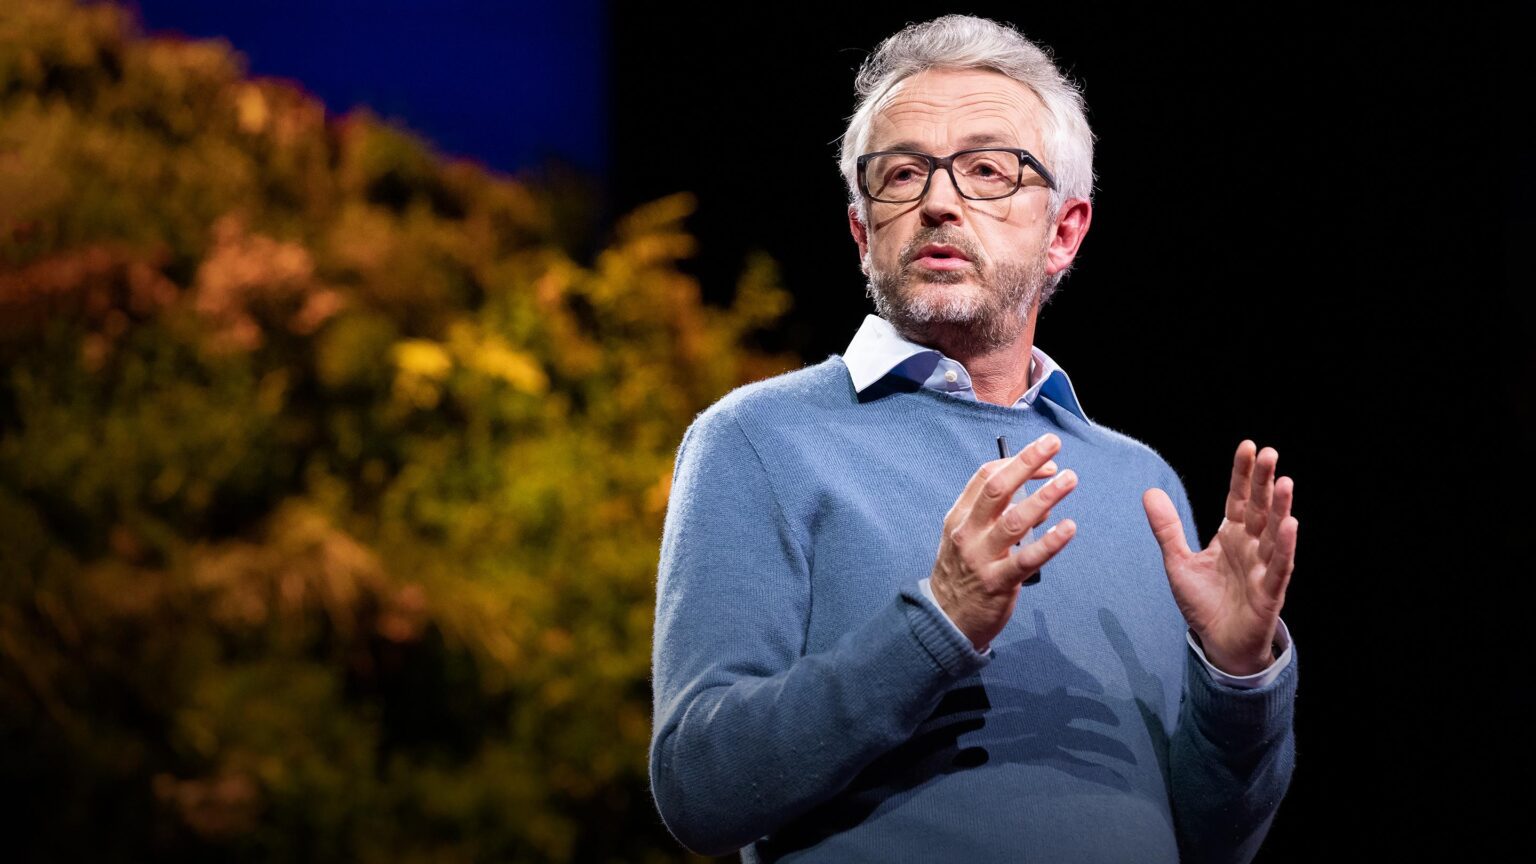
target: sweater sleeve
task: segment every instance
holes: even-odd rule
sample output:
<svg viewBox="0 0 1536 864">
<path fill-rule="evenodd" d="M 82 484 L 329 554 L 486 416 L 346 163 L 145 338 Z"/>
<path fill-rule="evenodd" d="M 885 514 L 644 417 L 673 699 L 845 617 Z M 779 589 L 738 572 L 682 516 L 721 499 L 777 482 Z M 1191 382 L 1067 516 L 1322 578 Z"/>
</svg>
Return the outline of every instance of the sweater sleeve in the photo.
<svg viewBox="0 0 1536 864">
<path fill-rule="evenodd" d="M 913 587 L 896 594 L 870 618 L 824 652 L 804 653 L 811 601 L 805 529 L 788 521 L 756 451 L 736 420 L 717 406 L 691 426 L 680 448 L 662 541 L 653 658 L 654 719 L 650 766 L 653 793 L 666 826 L 688 849 L 707 854 L 729 853 L 774 832 L 842 790 L 871 761 L 909 738 L 956 679 L 973 673 L 986 663 Z"/>
<path fill-rule="evenodd" d="M 1298 657 L 1293 643 L 1289 662 L 1275 679 L 1259 688 L 1245 689 L 1217 682 L 1192 650 L 1186 653 L 1185 678 L 1177 727 L 1170 741 L 1171 796 L 1183 862 L 1249 862 L 1256 855 L 1289 784 L 1294 763 L 1293 714 L 1297 680 Z M 1168 487 L 1183 520 L 1191 548 L 1202 549 L 1184 488 L 1175 477 Z"/>
</svg>

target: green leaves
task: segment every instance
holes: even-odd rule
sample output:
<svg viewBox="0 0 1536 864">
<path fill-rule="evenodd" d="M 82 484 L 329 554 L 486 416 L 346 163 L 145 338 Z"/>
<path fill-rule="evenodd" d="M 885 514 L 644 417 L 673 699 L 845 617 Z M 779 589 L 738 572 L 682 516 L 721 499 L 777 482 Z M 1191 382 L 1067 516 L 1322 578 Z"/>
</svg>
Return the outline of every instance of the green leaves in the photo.
<svg viewBox="0 0 1536 864">
<path fill-rule="evenodd" d="M 626 218 L 590 265 L 564 251 L 547 193 L 436 155 L 425 143 L 362 114 L 326 124 L 323 107 L 292 86 L 240 78 L 241 60 L 220 43 L 139 39 L 115 7 L 33 0 L 0 8 L 0 722 L 0 780 L 34 793 L 6 817 L 20 858 L 462 860 L 651 860 L 677 851 L 650 811 L 645 770 L 653 577 L 675 446 L 692 417 L 731 387 L 789 364 L 739 347 L 753 330 L 771 325 L 788 305 L 770 260 L 752 262 L 732 309 L 710 309 L 676 262 L 693 253 L 690 195 L 670 196 Z"/>
</svg>

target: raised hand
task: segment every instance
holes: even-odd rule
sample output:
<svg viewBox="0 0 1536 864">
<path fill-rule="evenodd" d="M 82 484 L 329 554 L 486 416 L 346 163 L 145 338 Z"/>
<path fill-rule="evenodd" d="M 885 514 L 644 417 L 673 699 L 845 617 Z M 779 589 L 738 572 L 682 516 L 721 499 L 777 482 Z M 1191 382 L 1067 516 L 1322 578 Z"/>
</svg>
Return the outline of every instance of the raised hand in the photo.
<svg viewBox="0 0 1536 864">
<path fill-rule="evenodd" d="M 1064 519 L 1039 539 L 1014 552 L 1013 546 L 1031 529 L 1049 518 L 1051 508 L 1077 486 L 1077 476 L 1070 470 L 1060 473 L 1024 500 L 1010 506 L 1009 502 L 1027 478 L 1050 476 L 1056 472 L 1052 459 L 1062 444 L 1055 434 L 1046 434 L 1011 458 L 987 462 L 973 476 L 944 520 L 944 531 L 930 581 L 937 603 L 979 651 L 985 649 L 1010 620 L 1022 584 L 1065 547 L 1075 533 L 1075 523 Z"/>
<path fill-rule="evenodd" d="M 1224 519 L 1207 548 L 1197 554 L 1188 547 L 1180 517 L 1168 496 L 1162 489 L 1150 489 L 1142 496 L 1148 522 L 1161 548 L 1171 589 L 1185 620 L 1200 639 L 1207 659 L 1220 670 L 1236 676 L 1261 672 L 1275 661 L 1271 647 L 1294 564 L 1299 520 L 1290 515 L 1294 484 L 1290 477 L 1275 478 L 1278 453 L 1272 447 L 1256 453 L 1255 442 L 1246 440 L 1237 447 Z"/>
</svg>

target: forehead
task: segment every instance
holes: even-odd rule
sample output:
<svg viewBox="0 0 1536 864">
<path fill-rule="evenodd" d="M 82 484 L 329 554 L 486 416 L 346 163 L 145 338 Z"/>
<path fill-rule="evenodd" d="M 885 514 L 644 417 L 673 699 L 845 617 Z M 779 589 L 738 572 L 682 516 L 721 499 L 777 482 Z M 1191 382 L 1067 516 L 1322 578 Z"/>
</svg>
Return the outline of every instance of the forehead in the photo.
<svg viewBox="0 0 1536 864">
<path fill-rule="evenodd" d="M 871 121 L 870 150 L 905 149 L 907 144 L 938 155 L 984 143 L 1021 147 L 1042 156 L 1044 108 L 1030 88 L 1002 74 L 988 70 L 933 70 L 920 72 L 897 83 L 878 103 Z"/>
</svg>

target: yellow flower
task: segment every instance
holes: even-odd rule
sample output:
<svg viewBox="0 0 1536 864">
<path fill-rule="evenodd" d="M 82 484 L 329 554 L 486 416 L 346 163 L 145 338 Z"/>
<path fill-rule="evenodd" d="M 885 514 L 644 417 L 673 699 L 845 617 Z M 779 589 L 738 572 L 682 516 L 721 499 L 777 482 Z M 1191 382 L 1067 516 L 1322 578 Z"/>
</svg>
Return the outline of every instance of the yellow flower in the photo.
<svg viewBox="0 0 1536 864">
<path fill-rule="evenodd" d="M 436 381 L 444 380 L 452 370 L 452 359 L 443 346 L 433 341 L 416 339 L 401 341 L 394 346 L 393 352 L 395 364 L 403 374 Z"/>
</svg>

